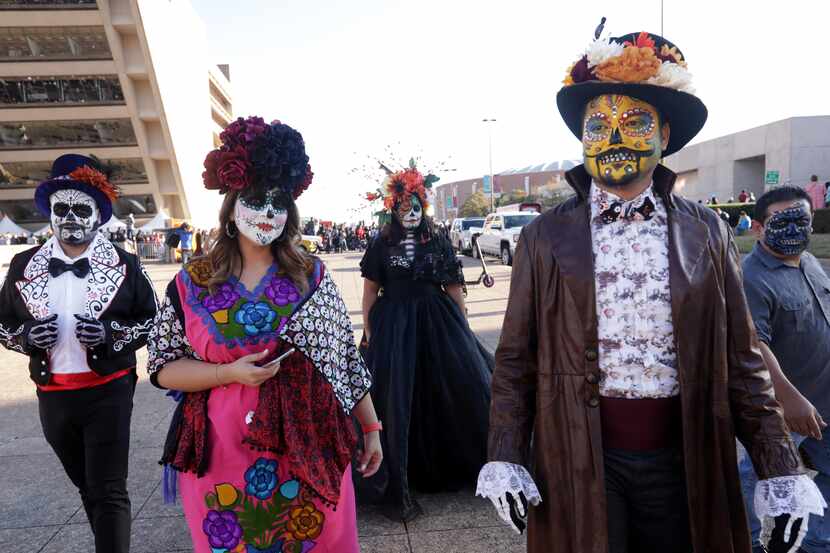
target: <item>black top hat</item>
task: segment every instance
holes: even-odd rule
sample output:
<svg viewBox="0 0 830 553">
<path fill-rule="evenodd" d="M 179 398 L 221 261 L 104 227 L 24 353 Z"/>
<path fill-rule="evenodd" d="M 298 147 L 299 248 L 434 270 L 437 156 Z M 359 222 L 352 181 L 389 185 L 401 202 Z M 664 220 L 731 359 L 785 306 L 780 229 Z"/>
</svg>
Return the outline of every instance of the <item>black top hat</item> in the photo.
<svg viewBox="0 0 830 553">
<path fill-rule="evenodd" d="M 660 111 L 663 118 L 670 123 L 671 129 L 669 143 L 662 155 L 667 156 L 681 149 L 701 130 L 708 116 L 708 110 L 691 88 L 691 75 L 688 71 L 682 53 L 674 44 L 660 36 L 643 32 L 597 40 L 588 48 L 587 53 L 569 68 L 563 87 L 557 95 L 557 104 L 564 121 L 576 137 L 581 139 L 585 106 L 592 99 L 603 94 L 619 94 L 633 97 L 648 103 Z"/>
</svg>

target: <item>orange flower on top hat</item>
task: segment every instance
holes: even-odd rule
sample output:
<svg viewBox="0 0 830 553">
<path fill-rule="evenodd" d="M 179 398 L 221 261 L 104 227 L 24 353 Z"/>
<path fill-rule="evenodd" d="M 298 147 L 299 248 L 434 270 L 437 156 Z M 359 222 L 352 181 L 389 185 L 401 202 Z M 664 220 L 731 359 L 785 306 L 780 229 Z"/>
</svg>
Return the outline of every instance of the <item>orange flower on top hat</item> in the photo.
<svg viewBox="0 0 830 553">
<path fill-rule="evenodd" d="M 662 62 L 657 58 L 653 47 L 643 46 L 627 46 L 620 56 L 607 60 L 598 65 L 594 71 L 597 77 L 601 81 L 630 82 L 643 82 L 657 75 Z"/>
<path fill-rule="evenodd" d="M 111 201 L 115 201 L 119 195 L 119 191 L 116 186 L 109 182 L 108 178 L 103 173 L 85 165 L 74 170 L 68 175 L 71 179 L 88 184 L 101 192 Z"/>
</svg>

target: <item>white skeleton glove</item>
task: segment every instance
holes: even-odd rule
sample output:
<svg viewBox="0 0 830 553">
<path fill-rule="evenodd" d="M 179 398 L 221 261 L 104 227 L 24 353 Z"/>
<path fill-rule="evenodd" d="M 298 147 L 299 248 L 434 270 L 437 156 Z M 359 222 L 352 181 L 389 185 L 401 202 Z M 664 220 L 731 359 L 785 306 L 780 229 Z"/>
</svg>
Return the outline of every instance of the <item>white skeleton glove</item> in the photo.
<svg viewBox="0 0 830 553">
<path fill-rule="evenodd" d="M 770 553 L 793 553 L 797 552 L 807 531 L 809 518 L 812 513 L 822 517 L 827 504 L 818 488 L 808 475 L 779 477 L 758 481 L 755 492 L 754 506 L 756 515 L 762 524 L 760 539 Z"/>
<path fill-rule="evenodd" d="M 497 511 L 501 519 L 518 533 L 522 534 L 527 526 L 527 513 L 529 504 L 537 505 L 542 501 L 538 489 L 528 471 L 520 465 L 503 462 L 488 462 L 481 470 L 479 474 L 476 495 L 482 497 L 490 499 Z"/>
<path fill-rule="evenodd" d="M 57 342 L 58 338 L 58 330 L 57 315 L 54 314 L 47 318 L 29 323 L 28 332 L 26 336 L 26 341 L 28 346 L 46 350 L 53 348 Z"/>
<path fill-rule="evenodd" d="M 106 339 L 106 331 L 102 322 L 94 318 L 75 314 L 76 324 L 75 330 L 77 338 L 81 344 L 89 348 L 93 348 L 105 343 Z"/>
</svg>

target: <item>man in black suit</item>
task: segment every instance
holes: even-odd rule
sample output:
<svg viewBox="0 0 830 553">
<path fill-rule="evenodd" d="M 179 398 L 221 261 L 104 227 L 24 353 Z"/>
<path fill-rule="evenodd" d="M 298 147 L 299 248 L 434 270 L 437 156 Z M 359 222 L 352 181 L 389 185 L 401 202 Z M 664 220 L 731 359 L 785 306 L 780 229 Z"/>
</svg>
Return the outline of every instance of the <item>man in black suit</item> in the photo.
<svg viewBox="0 0 830 553">
<path fill-rule="evenodd" d="M 0 294 L 0 344 L 29 357 L 30 376 L 36 385 L 40 416 L 45 438 L 57 455 L 69 477 L 78 489 L 94 535 L 97 553 L 125 553 L 130 550 L 131 508 L 126 486 L 132 401 L 136 380 L 136 350 L 144 346 L 158 306 L 152 284 L 137 257 L 110 243 L 97 229 L 112 216 L 112 203 L 118 193 L 94 159 L 69 153 L 55 160 L 51 177 L 37 187 L 34 202 L 43 213 L 49 215 L 54 236 L 42 245 L 18 254 L 12 260 Z"/>
</svg>

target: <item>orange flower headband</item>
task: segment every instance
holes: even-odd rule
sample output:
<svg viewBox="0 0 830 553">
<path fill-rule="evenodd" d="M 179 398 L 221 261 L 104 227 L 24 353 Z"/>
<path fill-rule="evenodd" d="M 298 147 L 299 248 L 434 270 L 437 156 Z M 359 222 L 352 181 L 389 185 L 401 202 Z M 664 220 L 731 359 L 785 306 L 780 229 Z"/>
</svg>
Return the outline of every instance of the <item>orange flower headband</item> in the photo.
<svg viewBox="0 0 830 553">
<path fill-rule="evenodd" d="M 106 175 L 88 166 L 83 166 L 76 169 L 69 174 L 68 178 L 85 183 L 96 189 L 106 196 L 111 202 L 115 201 L 119 195 L 119 190 L 114 184 L 110 183 Z"/>
<path fill-rule="evenodd" d="M 598 39 L 593 42 L 582 57 L 568 68 L 563 84 L 569 86 L 583 82 L 591 81 L 648 84 L 670 88 L 694 94 L 689 71 L 681 53 L 675 47 L 664 44 L 658 49 L 653 38 L 647 32 L 641 32 L 634 42 L 628 41 L 621 43 L 610 38 Z"/>
<path fill-rule="evenodd" d="M 427 180 L 416 168 L 411 167 L 404 170 L 393 173 L 387 177 L 384 183 L 387 194 L 384 200 L 384 206 L 389 210 L 394 209 L 395 205 L 413 195 L 417 195 L 422 205 L 422 209 L 426 209 L 428 205 L 426 188 Z"/>
</svg>

